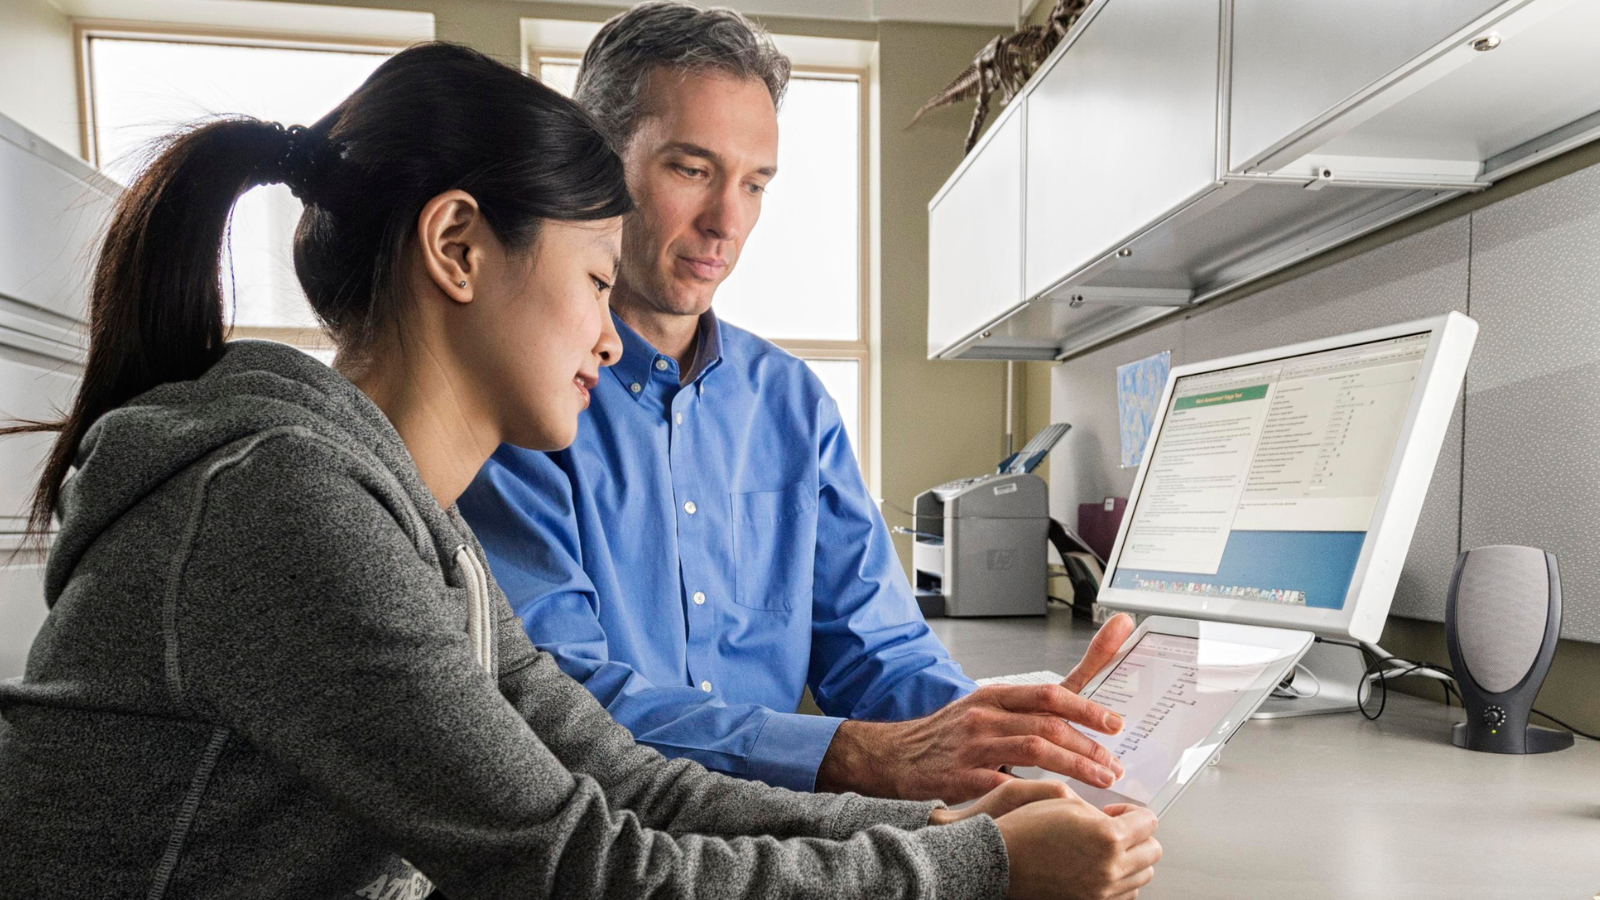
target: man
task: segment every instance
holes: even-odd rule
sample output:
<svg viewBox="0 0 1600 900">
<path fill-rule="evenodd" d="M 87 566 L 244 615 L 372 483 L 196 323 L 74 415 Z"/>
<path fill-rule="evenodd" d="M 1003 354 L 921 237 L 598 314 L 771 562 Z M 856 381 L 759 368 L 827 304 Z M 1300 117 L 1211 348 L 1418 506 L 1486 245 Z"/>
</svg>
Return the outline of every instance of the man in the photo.
<svg viewBox="0 0 1600 900">
<path fill-rule="evenodd" d="M 1109 754 L 1064 721 L 1115 734 L 1117 717 L 1075 694 L 1109 659 L 1133 626 L 1125 616 L 1108 627 L 1063 686 L 975 688 L 923 622 L 882 520 L 863 484 L 837 409 L 807 365 L 765 341 L 716 319 L 711 302 L 759 217 L 762 191 L 777 173 L 777 115 L 790 67 L 766 33 L 733 11 L 664 2 L 643 4 L 608 21 L 584 55 L 576 93 L 621 149 L 638 210 L 625 223 L 622 264 L 611 299 L 624 356 L 602 376 L 574 447 L 551 455 L 502 446 L 460 502 L 527 632 L 643 743 L 714 769 L 798 790 L 830 790 L 915 799 L 967 800 L 1005 781 L 1004 765 L 1039 765 L 1105 786 L 1122 770 Z M 808 685 L 825 717 L 794 713 Z"/>
</svg>

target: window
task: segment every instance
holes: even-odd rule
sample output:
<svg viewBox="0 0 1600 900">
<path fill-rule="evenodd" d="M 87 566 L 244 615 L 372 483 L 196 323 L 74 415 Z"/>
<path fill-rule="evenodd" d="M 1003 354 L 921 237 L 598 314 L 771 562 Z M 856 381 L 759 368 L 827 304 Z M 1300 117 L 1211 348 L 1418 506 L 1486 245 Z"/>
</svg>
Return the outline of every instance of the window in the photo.
<svg viewBox="0 0 1600 900">
<path fill-rule="evenodd" d="M 140 172 L 149 142 L 184 125 L 220 114 L 241 113 L 289 125 L 314 123 L 350 94 L 397 47 L 254 40 L 218 36 L 88 30 L 83 33 L 87 135 L 91 161 L 111 178 L 126 185 Z M 238 202 L 232 218 L 223 282 L 230 294 L 231 322 L 235 335 L 271 337 L 309 348 L 328 346 L 294 274 L 291 250 L 293 230 L 303 208 L 286 187 L 275 184 L 250 191 Z"/>
<path fill-rule="evenodd" d="M 544 56 L 539 59 L 538 79 L 566 96 L 571 97 L 575 91 L 577 75 L 580 65 L 580 57 L 562 57 Z"/>
<path fill-rule="evenodd" d="M 868 310 L 865 211 L 866 134 L 863 125 L 865 75 L 854 70 L 819 70 L 796 67 L 780 112 L 779 174 L 765 195 L 760 223 L 744 247 L 736 270 L 719 289 L 715 306 L 720 318 L 763 336 L 808 362 L 834 398 L 864 473 L 868 470 Z M 577 58 L 536 54 L 539 77 L 553 87 L 569 93 L 576 77 Z"/>
</svg>

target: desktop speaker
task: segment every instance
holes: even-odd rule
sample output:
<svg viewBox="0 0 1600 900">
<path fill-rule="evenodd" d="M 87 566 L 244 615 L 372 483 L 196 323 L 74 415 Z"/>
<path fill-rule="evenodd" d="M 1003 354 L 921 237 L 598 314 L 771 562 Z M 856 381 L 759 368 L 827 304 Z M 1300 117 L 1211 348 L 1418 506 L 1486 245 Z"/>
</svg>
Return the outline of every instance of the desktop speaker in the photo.
<svg viewBox="0 0 1600 900">
<path fill-rule="evenodd" d="M 1448 650 L 1468 719 L 1452 728 L 1452 743 L 1469 750 L 1514 754 L 1541 753 L 1563 749 L 1574 744 L 1571 733 L 1529 725 L 1529 715 L 1552 660 L 1561 625 L 1561 591 L 1556 556 L 1541 549 L 1509 545 L 1492 545 L 1465 551 L 1458 556 L 1447 599 L 1445 628 Z"/>
</svg>

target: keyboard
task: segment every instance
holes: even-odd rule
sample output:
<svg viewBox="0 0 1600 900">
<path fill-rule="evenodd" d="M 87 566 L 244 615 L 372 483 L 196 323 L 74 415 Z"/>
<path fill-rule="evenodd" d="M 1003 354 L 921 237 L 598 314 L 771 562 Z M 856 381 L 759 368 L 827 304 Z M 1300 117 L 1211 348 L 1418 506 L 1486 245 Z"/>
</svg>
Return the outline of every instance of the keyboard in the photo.
<svg viewBox="0 0 1600 900">
<path fill-rule="evenodd" d="M 990 677 L 976 680 L 976 684 L 982 686 L 994 684 L 1019 685 L 1040 684 L 1058 684 L 1066 677 L 1050 670 Z"/>
</svg>

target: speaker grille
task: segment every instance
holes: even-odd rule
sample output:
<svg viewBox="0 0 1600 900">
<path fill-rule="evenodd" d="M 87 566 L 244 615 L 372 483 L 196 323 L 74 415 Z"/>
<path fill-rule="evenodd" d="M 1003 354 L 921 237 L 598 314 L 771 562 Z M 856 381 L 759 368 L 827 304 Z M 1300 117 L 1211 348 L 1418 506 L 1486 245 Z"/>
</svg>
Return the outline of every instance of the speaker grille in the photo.
<svg viewBox="0 0 1600 900">
<path fill-rule="evenodd" d="M 1535 548 L 1507 545 L 1493 545 L 1470 550 L 1463 565 L 1456 595 L 1455 619 L 1461 655 L 1474 681 L 1488 693 L 1503 693 L 1518 684 L 1533 664 L 1543 640 L 1549 612 L 1549 573 L 1544 551 Z"/>
</svg>

